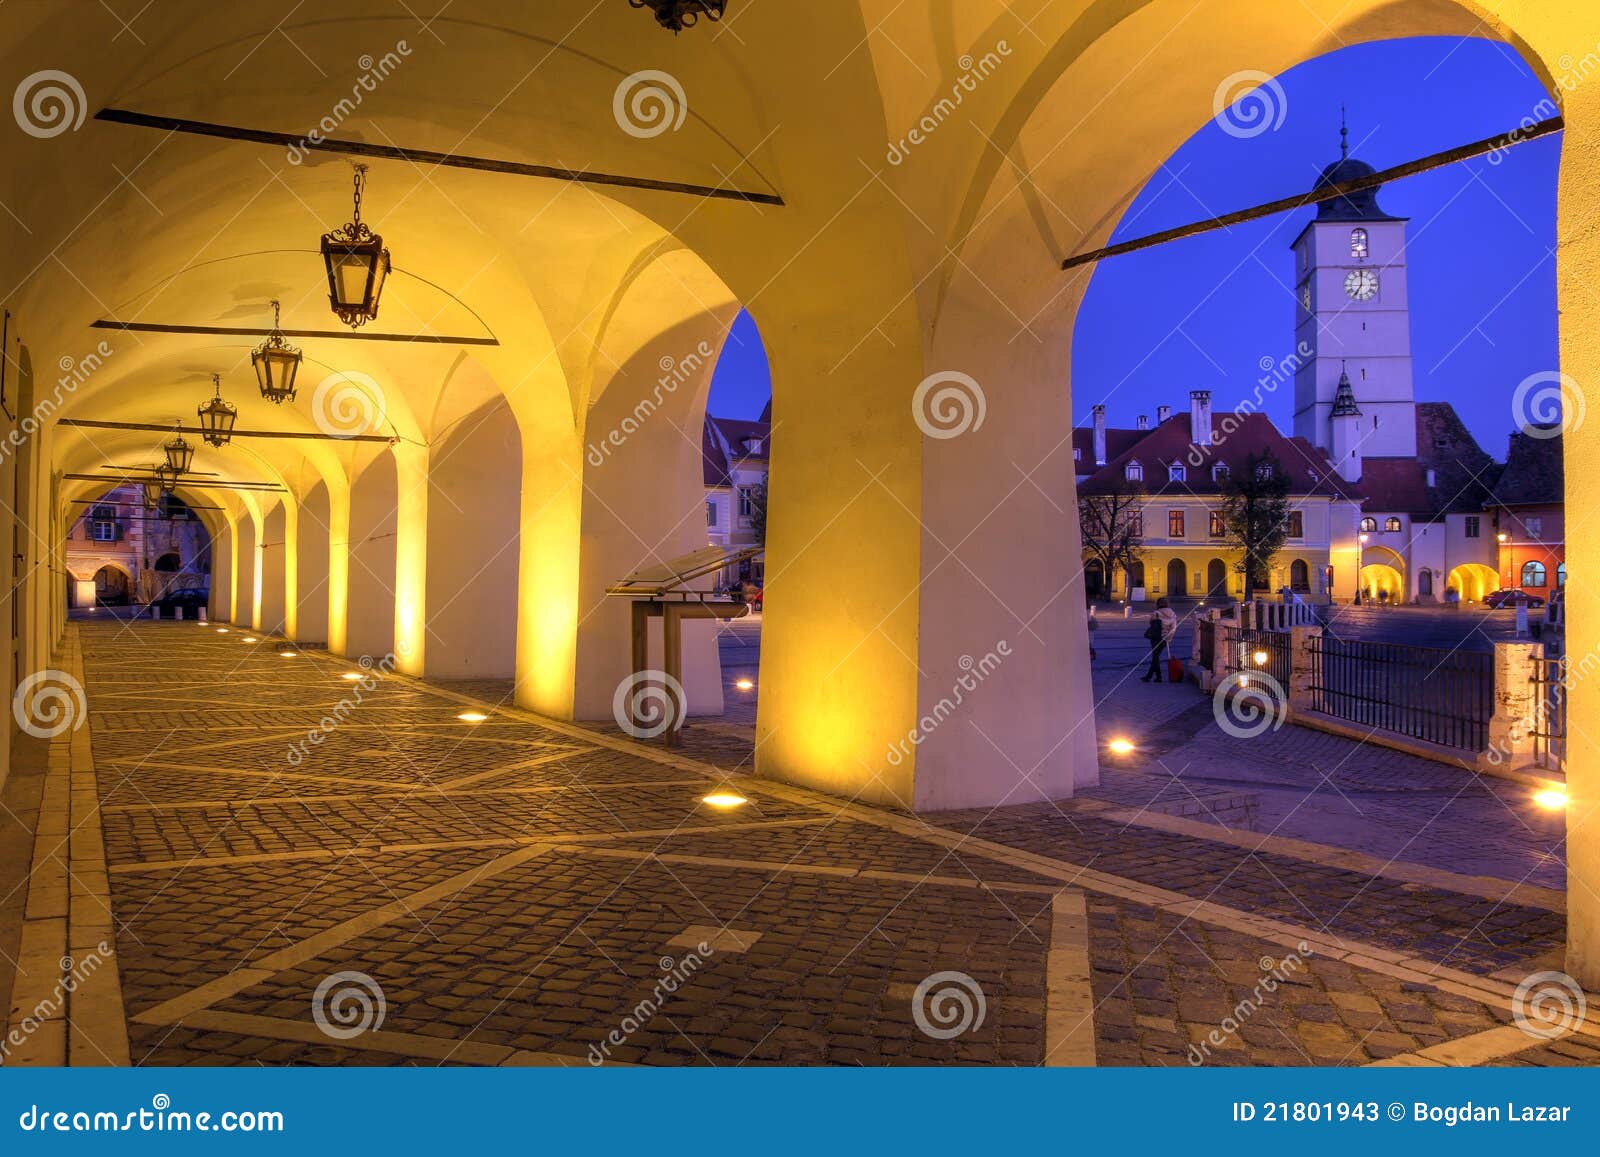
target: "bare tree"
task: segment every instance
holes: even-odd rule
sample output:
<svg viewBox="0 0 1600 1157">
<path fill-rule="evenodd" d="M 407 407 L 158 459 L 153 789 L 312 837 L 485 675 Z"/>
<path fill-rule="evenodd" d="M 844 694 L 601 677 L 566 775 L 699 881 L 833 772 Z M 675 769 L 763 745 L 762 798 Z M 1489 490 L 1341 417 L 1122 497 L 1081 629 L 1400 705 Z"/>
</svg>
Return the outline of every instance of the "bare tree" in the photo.
<svg viewBox="0 0 1600 1157">
<path fill-rule="evenodd" d="M 1241 470 L 1229 476 L 1223 488 L 1222 511 L 1228 542 L 1242 554 L 1235 567 L 1244 577 L 1246 599 L 1251 598 L 1254 591 L 1265 586 L 1272 559 L 1282 548 L 1287 538 L 1290 485 L 1289 477 L 1270 451 L 1248 457 Z"/>
<path fill-rule="evenodd" d="M 1121 491 L 1079 496 L 1079 512 L 1082 544 L 1088 561 L 1098 561 L 1105 576 L 1108 591 L 1117 568 L 1129 569 L 1142 558 L 1144 494 L 1139 489 L 1129 488 Z"/>
</svg>

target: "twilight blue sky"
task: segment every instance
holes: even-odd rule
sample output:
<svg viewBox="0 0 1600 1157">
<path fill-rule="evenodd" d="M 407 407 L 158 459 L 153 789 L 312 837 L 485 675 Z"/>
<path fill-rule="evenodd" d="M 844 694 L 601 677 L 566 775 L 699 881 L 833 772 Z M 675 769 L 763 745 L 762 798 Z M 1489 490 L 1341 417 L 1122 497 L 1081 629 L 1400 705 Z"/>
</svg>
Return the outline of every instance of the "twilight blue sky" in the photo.
<svg viewBox="0 0 1600 1157">
<path fill-rule="evenodd" d="M 1347 103 L 1353 154 L 1380 169 L 1516 127 L 1547 95 L 1514 51 L 1488 40 L 1420 38 L 1350 48 L 1316 59 L 1278 77 L 1287 111 L 1280 128 L 1239 140 L 1210 120 L 1154 175 L 1117 230 L 1118 241 L 1305 190 L 1338 154 L 1339 104 Z M 1410 217 L 1408 256 L 1416 395 L 1419 400 L 1451 400 L 1485 449 L 1500 458 L 1512 428 L 1510 393 L 1526 375 L 1557 368 L 1553 247 L 1559 138 L 1548 138 L 1509 149 L 1496 165 L 1480 158 L 1386 186 L 1379 199 L 1389 213 Z M 1095 401 L 1106 401 L 1112 425 L 1126 425 L 1161 402 L 1185 409 L 1190 388 L 1210 388 L 1219 408 L 1239 403 L 1255 390 L 1261 359 L 1293 353 L 1294 277 L 1288 246 L 1314 212 L 1306 209 L 1105 261 L 1096 269 L 1079 318 L 1073 349 L 1074 419 L 1084 424 Z M 770 380 L 754 323 L 742 316 L 713 378 L 710 409 L 719 416 L 756 417 L 770 395 Z M 1285 430 L 1292 424 L 1292 388 L 1270 394 L 1265 410 Z"/>
</svg>

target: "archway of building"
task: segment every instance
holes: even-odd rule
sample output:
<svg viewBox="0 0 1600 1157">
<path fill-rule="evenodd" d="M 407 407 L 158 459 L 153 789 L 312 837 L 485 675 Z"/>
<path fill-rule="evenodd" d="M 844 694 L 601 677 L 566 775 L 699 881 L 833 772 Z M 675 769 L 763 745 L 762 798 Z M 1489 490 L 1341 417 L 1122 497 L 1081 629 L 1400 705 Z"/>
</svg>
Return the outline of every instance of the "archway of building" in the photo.
<svg viewBox="0 0 1600 1157">
<path fill-rule="evenodd" d="M 325 645 L 333 649 L 330 633 L 330 599 L 334 585 L 330 546 L 331 530 L 331 509 L 327 484 L 318 480 L 300 502 L 297 532 L 296 571 L 297 615 L 295 641 L 307 646 Z M 342 611 L 343 579 L 339 583 Z"/>
<path fill-rule="evenodd" d="M 286 562 L 290 536 L 288 503 L 280 501 L 270 505 L 262 521 L 261 537 L 256 554 L 259 571 L 259 613 L 252 624 L 257 631 L 272 635 L 284 634 L 288 600 L 286 586 L 289 571 Z"/>
<path fill-rule="evenodd" d="M 494 363 L 524 436 L 518 636 L 519 701 L 572 715 L 579 662 L 582 416 L 591 404 L 580 356 L 596 344 L 583 294 L 529 308 L 528 269 L 547 287 L 585 283 L 597 264 L 627 268 L 639 255 L 639 220 L 697 252 L 762 323 L 784 426 L 774 454 L 758 771 L 863 798 L 927 809 L 1064 797 L 1099 774 L 1087 678 L 1070 443 L 1040 413 L 1071 413 L 1068 341 L 1086 277 L 1061 274 L 1059 259 L 1103 241 L 1138 188 L 1211 111 L 1218 78 L 1249 67 L 1278 73 L 1334 44 L 1417 33 L 1491 34 L 1515 46 L 1548 79 L 1562 54 L 1600 41 L 1600 14 L 1580 7 L 1438 0 L 1307 0 L 1293 10 L 1222 0 L 1199 22 L 1176 0 L 1119 0 L 1041 7 L 1028 26 L 1000 0 L 973 0 L 953 25 L 943 7 L 863 0 L 859 7 L 751 5 L 742 39 L 784 49 L 684 53 L 680 79 L 702 98 L 683 131 L 656 143 L 600 132 L 573 108 L 609 111 L 615 84 L 655 31 L 621 5 L 603 12 L 474 143 L 516 158 L 581 154 L 596 167 L 700 181 L 731 155 L 739 172 L 784 174 L 785 210 L 721 205 L 691 213 L 653 191 L 618 192 L 629 227 L 605 231 L 586 191 L 537 204 L 504 194 L 500 175 L 466 174 L 443 196 L 425 188 L 381 222 L 390 237 L 428 238 L 430 280 L 464 288 L 487 266 L 488 323 L 504 344 Z M 0 197 L 21 221 L 87 223 L 60 259 L 83 270 L 108 253 L 147 269 L 160 252 L 198 253 L 249 198 L 278 196 L 246 145 L 174 138 L 147 165 L 148 137 L 94 122 L 80 135 L 18 142 Z M 235 85 L 214 84 L 228 33 L 216 11 L 150 12 L 151 58 L 123 62 L 124 46 L 80 46 L 69 14 L 42 16 L 4 55 L 17 76 L 69 49 L 152 107 L 195 112 L 193 92 L 207 91 L 206 120 L 313 124 L 327 109 L 330 83 L 279 87 L 278 44 Z M 526 64 L 490 47 L 465 83 L 419 53 L 404 84 L 383 87 L 385 127 L 410 143 L 448 147 L 482 118 L 483 92 Z M 1597 191 L 1583 174 L 1562 173 L 1562 370 L 1587 381 L 1600 367 L 1600 333 L 1580 279 L 1600 261 L 1600 236 L 1586 229 Z M 241 219 L 230 253 L 280 250 L 305 228 L 304 205 L 348 207 L 348 170 L 330 163 L 298 168 L 292 208 Z M 79 351 L 98 309 L 63 277 L 37 278 L 18 296 L 43 354 Z M 883 167 L 883 150 L 949 94 L 952 61 L 1006 40 L 1004 64 L 902 163 Z M 894 767 L 884 757 L 978 657 L 1003 646 L 1004 658 L 971 705 L 975 727 L 943 726 Z M 953 372 L 980 386 L 965 433 L 932 438 L 911 417 L 920 382 Z M 319 58 L 353 59 L 383 30 L 366 21 L 307 21 L 291 29 Z M 1584 85 L 1565 95 L 1568 152 L 1591 156 L 1600 119 L 1600 91 Z M 1575 740 L 1568 768 L 1575 832 L 1597 803 L 1600 750 Z M 42 268 L 68 228 L 19 229 L 0 219 L 19 268 Z M 491 263 L 453 204 L 464 198 L 485 230 L 532 238 L 511 260 Z M 1600 981 L 1600 924 L 1575 908 L 1576 968 Z M 36 179 L 35 173 L 134 171 L 146 177 L 140 190 Z M 1592 427 L 1569 447 L 1569 483 L 1577 495 L 1596 492 L 1590 477 Z M 186 290 L 185 307 L 260 309 L 262 294 L 234 295 L 236 281 L 215 295 Z M 1568 636 L 1575 647 L 1600 644 L 1600 618 L 1575 601 Z M 1600 871 L 1600 840 L 1574 841 L 1573 873 L 1593 886 Z M 122 267 L 106 271 L 112 303 L 136 299 L 146 280 Z M 407 552 L 401 605 L 421 615 L 421 568 Z M 517 316 L 537 316 L 560 340 L 519 342 Z M 167 226 L 139 237 L 145 195 L 161 201 Z M 539 5 L 521 21 L 558 39 Z M 1600 692 L 1578 687 L 1572 709 L 1582 712 Z M 761 101 L 748 100 L 751 75 L 761 76 Z M 1577 543 L 1574 565 L 1598 569 Z"/>
<path fill-rule="evenodd" d="M 1162 593 L 1172 597 L 1187 597 L 1189 590 L 1188 564 L 1183 558 L 1172 558 L 1167 565 L 1165 575 L 1165 586 Z"/>
<path fill-rule="evenodd" d="M 133 589 L 132 574 L 124 567 L 109 563 L 101 566 L 93 575 L 96 606 L 118 606 L 127 605 L 132 599 Z"/>
<path fill-rule="evenodd" d="M 430 447 L 427 505 L 426 673 L 440 679 L 510 679 L 515 675 L 518 566 L 521 556 L 518 518 L 522 446 L 515 417 L 499 395 L 464 416 Z"/>
<path fill-rule="evenodd" d="M 1217 558 L 1212 558 L 1207 565 L 1206 577 L 1207 597 L 1214 599 L 1224 599 L 1228 597 L 1228 567 L 1224 560 Z"/>
<path fill-rule="evenodd" d="M 399 660 L 396 644 L 396 619 L 397 533 L 401 492 L 395 456 L 387 450 L 377 452 L 355 479 L 350 498 L 348 542 L 348 595 L 345 655 L 380 662 L 391 656 Z"/>
<path fill-rule="evenodd" d="M 1367 546 L 1363 552 L 1360 576 L 1360 587 L 1363 600 L 1368 602 L 1398 604 L 1407 601 L 1406 566 L 1400 555 L 1387 547 Z"/>
</svg>

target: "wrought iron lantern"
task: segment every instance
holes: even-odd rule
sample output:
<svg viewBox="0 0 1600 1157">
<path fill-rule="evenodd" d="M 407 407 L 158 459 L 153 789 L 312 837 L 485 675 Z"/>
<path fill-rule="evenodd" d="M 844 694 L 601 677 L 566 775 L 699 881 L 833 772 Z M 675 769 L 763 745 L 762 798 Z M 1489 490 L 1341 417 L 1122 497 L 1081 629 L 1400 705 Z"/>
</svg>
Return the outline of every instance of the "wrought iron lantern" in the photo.
<svg viewBox="0 0 1600 1157">
<path fill-rule="evenodd" d="M 391 268 L 390 255 L 383 242 L 361 219 L 361 207 L 366 171 L 366 165 L 357 165 L 354 180 L 354 213 L 352 221 L 322 236 L 321 249 L 327 272 L 331 307 L 340 320 L 354 329 L 377 317 L 382 289 Z"/>
<path fill-rule="evenodd" d="M 712 21 L 719 21 L 724 14 L 727 0 L 629 0 L 634 8 L 648 7 L 653 12 L 658 23 L 664 28 L 677 33 L 696 24 L 702 15 Z"/>
<path fill-rule="evenodd" d="M 141 481 L 142 501 L 143 507 L 147 510 L 157 510 L 160 505 L 162 489 L 159 477 L 154 477 Z"/>
<path fill-rule="evenodd" d="M 262 397 L 277 404 L 295 399 L 295 381 L 303 356 L 300 350 L 288 344 L 280 328 L 280 303 L 274 299 L 271 303 L 274 316 L 273 326 L 267 338 L 252 353 L 252 360 Z"/>
<path fill-rule="evenodd" d="M 167 466 L 178 475 L 188 473 L 196 449 L 179 434 L 163 445 Z"/>
<path fill-rule="evenodd" d="M 218 448 L 230 442 L 237 416 L 237 408 L 220 397 L 220 375 L 213 373 L 214 397 L 197 409 L 203 439 L 208 443 Z"/>
<path fill-rule="evenodd" d="M 169 465 L 164 465 L 157 468 L 156 476 L 161 494 L 165 495 L 174 493 L 179 477 L 179 472 Z"/>
</svg>

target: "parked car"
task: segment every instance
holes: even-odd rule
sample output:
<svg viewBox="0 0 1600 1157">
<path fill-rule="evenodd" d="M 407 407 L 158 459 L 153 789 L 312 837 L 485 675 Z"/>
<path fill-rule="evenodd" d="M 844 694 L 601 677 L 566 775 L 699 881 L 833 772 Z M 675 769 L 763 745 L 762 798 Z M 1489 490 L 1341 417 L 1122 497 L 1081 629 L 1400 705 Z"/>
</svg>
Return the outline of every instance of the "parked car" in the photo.
<svg viewBox="0 0 1600 1157">
<path fill-rule="evenodd" d="M 198 608 L 205 607 L 209 604 L 209 590 L 205 588 L 185 588 L 170 591 L 154 602 L 159 615 L 166 617 L 174 614 L 178 608 L 182 608 L 186 618 L 195 617 Z"/>
<path fill-rule="evenodd" d="M 1485 606 L 1496 609 L 1502 608 L 1524 606 L 1530 609 L 1542 608 L 1545 604 L 1545 598 L 1530 595 L 1523 591 L 1512 589 L 1502 589 L 1489 593 L 1484 600 Z"/>
</svg>

